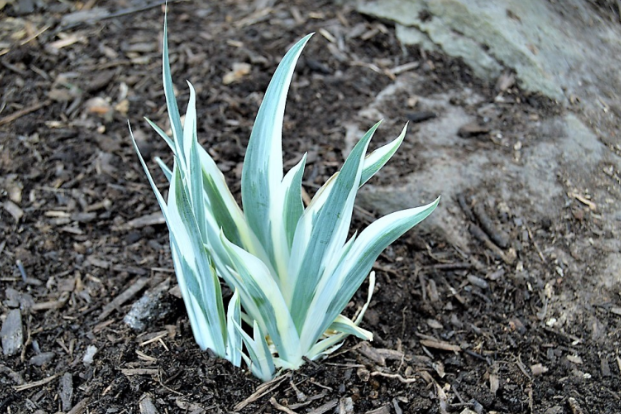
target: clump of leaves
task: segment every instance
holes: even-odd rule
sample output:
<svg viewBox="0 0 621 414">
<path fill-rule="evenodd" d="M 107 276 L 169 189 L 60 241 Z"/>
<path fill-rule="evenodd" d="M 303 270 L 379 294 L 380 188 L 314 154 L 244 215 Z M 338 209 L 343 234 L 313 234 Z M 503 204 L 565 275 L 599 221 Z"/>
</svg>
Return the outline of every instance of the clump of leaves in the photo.
<svg viewBox="0 0 621 414">
<path fill-rule="evenodd" d="M 167 201 L 160 193 L 134 140 L 134 146 L 168 225 L 174 267 L 196 341 L 202 349 L 209 349 L 239 367 L 242 358 L 256 376 L 263 380 L 271 379 L 277 369 L 298 369 L 307 359 L 314 360 L 337 349 L 348 334 L 371 341 L 372 333 L 358 326 L 368 305 L 368 301 L 354 320 L 340 314 L 370 273 L 369 301 L 375 282 L 372 265 L 383 249 L 430 214 L 439 202 L 390 214 L 374 222 L 359 234 L 347 239 L 357 190 L 389 160 L 404 139 L 406 127 L 396 139 L 367 155 L 368 144 L 380 123 L 374 125 L 353 148 L 342 168 L 323 185 L 305 209 L 302 199 L 302 181 L 306 155 L 284 175 L 282 155 L 282 125 L 287 93 L 299 55 L 312 35 L 305 36 L 291 48 L 280 63 L 268 87 L 254 125 L 245 157 L 241 182 L 243 210 L 238 206 L 214 160 L 197 142 L 197 121 L 195 90 L 189 82 L 190 96 L 183 126 L 174 93 L 168 56 L 167 27 L 165 22 L 163 48 L 163 80 L 172 133 L 172 138 L 151 121 L 146 120 L 167 143 L 175 155 L 172 169 L 156 159 L 170 183 Z M 226 309 L 222 298 L 220 279 L 234 291 Z"/>
</svg>

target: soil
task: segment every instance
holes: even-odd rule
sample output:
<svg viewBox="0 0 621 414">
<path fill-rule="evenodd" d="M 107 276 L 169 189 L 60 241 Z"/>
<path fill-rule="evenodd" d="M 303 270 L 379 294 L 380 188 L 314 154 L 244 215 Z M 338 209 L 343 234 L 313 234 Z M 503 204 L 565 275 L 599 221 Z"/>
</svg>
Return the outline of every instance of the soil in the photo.
<svg viewBox="0 0 621 414">
<path fill-rule="evenodd" d="M 145 115 L 166 129 L 168 124 L 161 80 L 162 7 L 143 7 L 146 2 L 125 0 L 76 2 L 10 2 L 0 13 L 0 267 L 0 313 L 3 323 L 16 308 L 21 316 L 24 344 L 14 355 L 0 354 L 0 413 L 178 413 L 474 413 L 621 413 L 621 300 L 619 286 L 602 287 L 589 280 L 588 273 L 577 272 L 567 263 L 599 260 L 582 256 L 571 240 L 597 238 L 602 234 L 597 215 L 573 204 L 538 221 L 487 208 L 487 219 L 469 193 L 463 195 L 463 213 L 472 219 L 472 240 L 468 253 L 426 228 L 416 228 L 385 251 L 375 265 L 378 284 L 363 326 L 376 334 L 371 344 L 349 338 L 340 350 L 325 360 L 310 363 L 297 372 L 286 372 L 265 386 L 245 371 L 200 350 L 193 340 L 183 304 L 171 288 L 158 298 L 158 311 L 138 333 L 122 320 L 145 291 L 174 278 L 166 228 L 128 137 L 128 118 L 145 156 L 170 160 L 170 154 L 143 119 Z M 284 149 L 287 169 L 306 151 L 310 154 L 304 184 L 310 194 L 342 164 L 347 122 L 370 126 L 374 123 L 357 115 L 396 77 L 390 69 L 416 61 L 408 71 L 428 78 L 428 93 L 468 87 L 494 104 L 495 86 L 482 83 L 461 62 L 400 45 L 391 26 L 329 1 L 171 1 L 168 14 L 172 69 L 182 110 L 188 98 L 187 78 L 198 93 L 200 139 L 221 167 L 234 193 L 238 195 L 241 164 L 252 124 L 267 83 L 285 49 L 305 33 L 316 32 L 299 63 L 291 90 L 284 126 Z M 489 128 L 510 136 L 525 118 L 546 118 L 565 109 L 539 96 L 526 95 L 513 85 L 504 93 L 514 98 Z M 381 128 L 376 143 L 395 135 L 410 115 L 413 135 L 425 117 L 417 113 L 414 97 L 398 96 L 389 110 L 402 115 L 401 125 L 388 123 Z M 374 180 L 375 184 L 396 180 L 424 163 L 406 141 L 398 157 Z M 357 208 L 353 228 L 364 228 L 377 214 Z M 499 227 L 508 244 L 479 241 Z M 364 285 L 346 311 L 352 314 L 367 299 Z M 551 309 L 571 322 L 557 326 L 548 315 Z M 475 131 L 479 140 L 489 140 L 485 131 Z M 156 172 L 156 181 L 164 188 L 165 178 Z"/>
</svg>

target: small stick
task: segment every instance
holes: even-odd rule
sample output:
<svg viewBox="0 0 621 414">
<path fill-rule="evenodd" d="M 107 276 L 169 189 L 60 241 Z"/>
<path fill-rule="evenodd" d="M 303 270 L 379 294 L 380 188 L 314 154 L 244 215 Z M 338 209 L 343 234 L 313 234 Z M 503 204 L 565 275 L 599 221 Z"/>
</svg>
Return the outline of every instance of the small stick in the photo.
<svg viewBox="0 0 621 414">
<path fill-rule="evenodd" d="M 307 413 L 308 414 L 323 414 L 331 410 L 337 406 L 340 400 L 336 399 L 332 399 L 334 400 L 329 401 L 321 406 Z"/>
<path fill-rule="evenodd" d="M 22 262 L 18 259 L 16 262 L 16 264 L 19 270 L 23 281 L 26 282 L 27 280 L 27 275 L 25 271 L 25 269 Z"/>
<path fill-rule="evenodd" d="M 60 31 L 65 31 L 79 26 L 83 24 L 90 24 L 95 23 L 99 21 L 103 21 L 125 16 L 136 13 L 148 10 L 152 8 L 160 6 L 170 2 L 171 4 L 175 0 L 161 0 L 151 3 L 145 3 L 141 5 L 133 7 L 124 8 L 115 12 L 111 12 L 105 15 L 95 16 L 91 18 L 86 20 L 68 24 L 64 26 L 62 26 Z"/>
<path fill-rule="evenodd" d="M 529 226 L 527 224 L 526 227 L 530 240 L 532 241 L 535 248 L 538 253 L 539 256 L 543 263 L 546 263 L 546 261 L 545 257 L 539 247 L 537 242 L 536 241 L 533 237 L 532 233 Z"/>
<path fill-rule="evenodd" d="M 421 339 L 420 344 L 426 347 L 440 350 L 458 352 L 462 350 L 460 346 L 451 344 L 443 341 L 430 340 L 426 339 Z"/>
<path fill-rule="evenodd" d="M 59 375 L 60 374 L 56 374 L 51 376 L 44 379 L 13 387 L 15 391 L 19 392 L 44 385 L 56 379 Z"/>
<path fill-rule="evenodd" d="M 278 388 L 285 379 L 290 378 L 290 374 L 286 374 L 281 376 L 277 377 L 272 380 L 257 387 L 256 391 L 251 395 L 243 401 L 239 403 L 234 407 L 234 411 L 239 411 L 246 407 L 246 406 L 259 399 L 268 393 Z"/>
<path fill-rule="evenodd" d="M 467 202 L 464 194 L 460 193 L 457 198 L 458 198 L 458 203 L 460 207 L 469 220 L 473 222 L 475 221 L 475 218 L 470 207 Z"/>
<path fill-rule="evenodd" d="M 416 378 L 405 378 L 399 374 L 390 374 L 377 371 L 371 373 L 371 376 L 380 376 L 393 379 L 396 379 L 403 383 L 407 384 L 417 382 Z"/>
<path fill-rule="evenodd" d="M 499 229 L 494 223 L 488 215 L 486 211 L 483 203 L 479 202 L 474 207 L 473 212 L 476 217 L 480 223 L 482 228 L 490 237 L 495 244 L 504 249 L 509 246 L 509 235 L 505 232 Z"/>
<path fill-rule="evenodd" d="M 24 108 L 0 119 L 0 126 L 8 124 L 23 116 L 49 105 L 53 101 L 49 100 L 45 100 L 47 101 L 37 103 L 29 107 Z"/>
<path fill-rule="evenodd" d="M 272 406 L 278 410 L 284 412 L 288 414 L 297 414 L 296 412 L 280 404 L 276 401 L 275 397 L 271 397 L 269 401 Z"/>
</svg>

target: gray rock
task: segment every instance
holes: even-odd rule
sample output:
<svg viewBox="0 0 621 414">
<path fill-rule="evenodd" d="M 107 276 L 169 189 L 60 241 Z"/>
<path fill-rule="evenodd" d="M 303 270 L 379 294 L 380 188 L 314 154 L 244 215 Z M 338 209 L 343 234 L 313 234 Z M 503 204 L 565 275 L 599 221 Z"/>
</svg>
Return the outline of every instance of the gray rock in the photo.
<svg viewBox="0 0 621 414">
<path fill-rule="evenodd" d="M 4 365 L 0 364 L 0 374 L 4 375 L 7 378 L 14 382 L 15 384 L 20 385 L 24 384 L 25 382 L 21 374 L 12 370 L 8 367 Z"/>
<path fill-rule="evenodd" d="M 61 377 L 59 391 L 63 411 L 68 412 L 72 408 L 73 386 L 73 379 L 71 373 L 67 372 Z"/>
<path fill-rule="evenodd" d="M 19 306 L 19 302 L 21 294 L 16 290 L 10 287 L 5 290 L 5 296 L 6 298 L 4 302 L 5 306 L 12 308 L 15 308 Z"/>
<path fill-rule="evenodd" d="M 355 3 L 359 12 L 396 21 L 396 34 L 404 44 L 418 44 L 424 49 L 442 51 L 450 56 L 461 58 L 471 67 L 476 75 L 493 82 L 504 70 L 516 71 L 518 84 L 525 90 L 540 93 L 563 102 L 575 101 L 576 96 L 591 112 L 603 116 L 602 105 L 619 106 L 621 93 L 621 73 L 618 69 L 617 56 L 621 55 L 621 27 L 603 19 L 583 0 L 565 0 L 561 2 L 548 2 L 537 0 L 510 0 L 499 2 L 483 0 L 360 0 Z"/>
<path fill-rule="evenodd" d="M 19 309 L 14 309 L 9 312 L 5 321 L 4 322 L 0 331 L 0 335 L 4 355 L 10 356 L 19 353 L 22 347 L 24 339 L 21 312 Z"/>
<path fill-rule="evenodd" d="M 170 283 L 170 279 L 166 279 L 166 280 L 149 290 L 136 302 L 132 306 L 130 310 L 124 319 L 124 322 L 131 328 L 137 331 L 143 331 L 147 326 L 149 321 L 157 320 L 170 312 L 163 303 L 162 298 L 169 288 Z"/>
<path fill-rule="evenodd" d="M 31 308 L 34 304 L 34 300 L 30 294 L 20 292 L 12 288 L 6 288 L 5 294 L 6 300 L 3 302 L 6 306 L 11 308 L 20 307 L 22 310 Z"/>
<path fill-rule="evenodd" d="M 158 414 L 158 411 L 155 406 L 152 400 L 152 397 L 148 394 L 146 394 L 141 397 L 139 404 L 140 413 L 143 414 Z"/>
<path fill-rule="evenodd" d="M 30 14 L 34 12 L 35 8 L 33 0 L 18 0 L 17 5 L 17 11 L 18 15 L 25 15 Z"/>
<path fill-rule="evenodd" d="M 29 363 L 32 365 L 41 366 L 46 364 L 52 361 L 56 355 L 54 352 L 45 352 L 38 354 L 30 358 Z"/>
<path fill-rule="evenodd" d="M 87 348 L 85 353 L 83 357 L 83 361 L 84 365 L 88 366 L 92 364 L 94 361 L 94 357 L 98 351 L 97 347 L 93 345 L 89 345 Z"/>
</svg>

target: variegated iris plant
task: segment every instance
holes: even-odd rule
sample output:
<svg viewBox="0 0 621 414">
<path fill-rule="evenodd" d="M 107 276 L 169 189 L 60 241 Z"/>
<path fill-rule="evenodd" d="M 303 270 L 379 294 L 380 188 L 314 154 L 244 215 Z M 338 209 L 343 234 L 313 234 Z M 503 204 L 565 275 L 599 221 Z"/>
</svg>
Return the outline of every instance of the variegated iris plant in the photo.
<svg viewBox="0 0 621 414">
<path fill-rule="evenodd" d="M 148 121 L 174 152 L 174 162 L 172 170 L 156 159 L 170 183 L 167 202 L 156 186 L 134 140 L 134 144 L 169 228 L 173 262 L 195 339 L 203 350 L 207 348 L 238 366 L 244 360 L 254 374 L 262 380 L 270 380 L 277 369 L 298 369 L 306 359 L 314 360 L 336 349 L 349 334 L 371 341 L 372 334 L 358 326 L 368 302 L 353 321 L 341 313 L 370 272 L 369 299 L 374 287 L 373 263 L 384 248 L 431 213 L 439 202 L 390 214 L 369 225 L 359 236 L 347 237 L 357 190 L 385 164 L 403 141 L 406 129 L 393 141 L 366 156 L 368 144 L 379 124 L 372 127 L 353 148 L 340 171 L 327 180 L 305 209 L 302 199 L 302 182 L 306 156 L 283 176 L 281 132 L 287 92 L 298 57 L 311 35 L 304 37 L 291 48 L 279 65 L 268 88 L 257 116 L 244 160 L 241 189 L 244 212 L 236 203 L 213 159 L 197 142 L 197 119 L 194 88 L 189 84 L 190 96 L 183 126 L 174 94 L 168 57 L 167 32 L 165 23 L 163 50 L 163 80 L 172 133 L 172 138 L 152 122 Z M 220 278 L 234 291 L 226 311 L 221 292 Z"/>
</svg>

